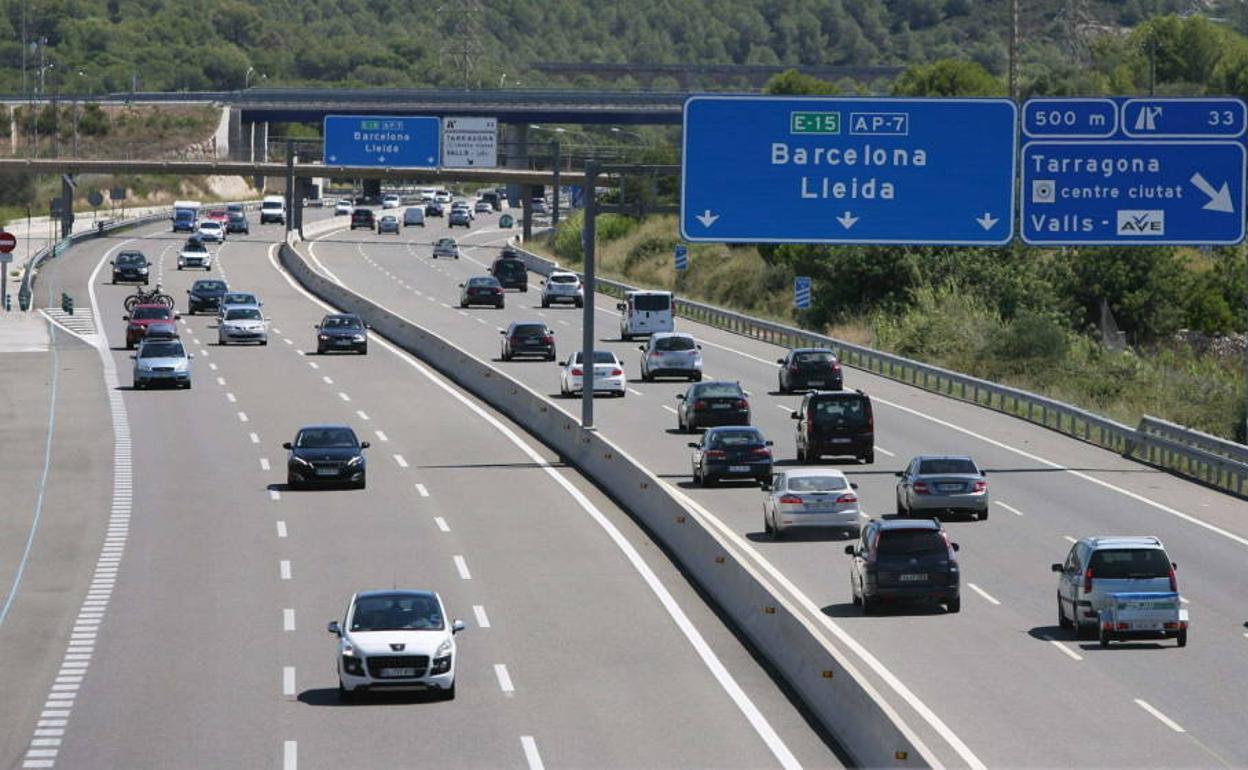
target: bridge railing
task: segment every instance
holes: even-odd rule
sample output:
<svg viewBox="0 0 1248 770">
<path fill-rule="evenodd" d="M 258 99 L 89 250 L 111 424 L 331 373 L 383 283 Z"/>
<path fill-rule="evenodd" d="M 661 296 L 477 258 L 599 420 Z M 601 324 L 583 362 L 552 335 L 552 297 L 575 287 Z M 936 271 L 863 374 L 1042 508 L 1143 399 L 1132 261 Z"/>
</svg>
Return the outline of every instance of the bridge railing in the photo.
<svg viewBox="0 0 1248 770">
<path fill-rule="evenodd" d="M 1248 447 L 1146 416 L 1136 428 L 1054 399 L 801 329 L 690 300 L 679 299 L 674 303 L 677 315 L 747 337 L 788 348 L 809 346 L 831 348 L 845 365 L 1019 418 L 1240 497 L 1248 497 Z M 558 263 L 521 248 L 519 254 L 531 271 L 548 276 Z M 597 291 L 617 298 L 639 288 L 608 279 L 597 279 Z"/>
</svg>

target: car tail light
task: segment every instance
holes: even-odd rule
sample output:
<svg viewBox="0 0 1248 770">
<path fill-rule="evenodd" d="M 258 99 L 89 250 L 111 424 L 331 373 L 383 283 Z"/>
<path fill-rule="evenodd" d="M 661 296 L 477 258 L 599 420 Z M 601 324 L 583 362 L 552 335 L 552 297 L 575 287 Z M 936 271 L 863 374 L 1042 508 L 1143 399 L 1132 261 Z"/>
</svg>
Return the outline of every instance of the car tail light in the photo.
<svg viewBox="0 0 1248 770">
<path fill-rule="evenodd" d="M 696 410 L 703 410 L 707 408 L 707 402 L 703 400 L 698 400 L 694 402 L 693 408 Z"/>
<path fill-rule="evenodd" d="M 986 492 L 987 488 L 987 482 L 982 480 L 974 482 L 974 492 L 979 493 Z"/>
<path fill-rule="evenodd" d="M 1090 593 L 1093 589 L 1092 585 L 1093 577 L 1093 571 L 1091 567 L 1088 567 L 1085 571 L 1084 575 L 1083 590 L 1086 593 Z"/>
<path fill-rule="evenodd" d="M 1130 626 L 1127 622 L 1120 622 L 1116 624 L 1116 630 L 1121 631 L 1125 631 L 1129 630 Z"/>
<path fill-rule="evenodd" d="M 771 450 L 766 447 L 757 447 L 752 450 L 751 454 L 755 456 L 764 456 L 768 457 L 771 456 Z"/>
<path fill-rule="evenodd" d="M 787 494 L 781 497 L 780 497 L 778 502 L 782 504 L 801 504 L 805 501 L 801 497 L 796 495 Z"/>
<path fill-rule="evenodd" d="M 496 287 L 492 289 L 493 293 L 497 294 L 501 294 L 503 293 L 503 289 Z"/>
<path fill-rule="evenodd" d="M 724 450 L 707 450 L 704 455 L 709 458 L 726 458 L 727 454 Z"/>
<path fill-rule="evenodd" d="M 613 368 L 611 371 L 610 376 L 616 377 L 623 375 L 623 371 L 618 368 Z"/>
<path fill-rule="evenodd" d="M 923 481 L 916 481 L 913 485 L 913 491 L 917 494 L 921 495 L 930 493 L 927 483 Z"/>
<path fill-rule="evenodd" d="M 1181 627 L 1179 622 L 1166 622 L 1163 627 L 1167 630 L 1177 630 Z"/>
<path fill-rule="evenodd" d="M 1168 574 L 1170 590 L 1172 592 L 1177 592 L 1177 579 L 1176 572 L 1172 566 L 1169 570 Z"/>
<path fill-rule="evenodd" d="M 554 340 L 552 335 L 546 335 L 542 337 L 542 342 L 545 344 L 553 344 Z"/>
<path fill-rule="evenodd" d="M 837 504 L 844 504 L 855 503 L 859 501 L 856 495 L 847 493 L 840 496 L 836 501 Z"/>
<path fill-rule="evenodd" d="M 838 373 L 841 371 L 841 366 L 838 361 L 831 364 L 831 371 Z"/>
<path fill-rule="evenodd" d="M 744 399 L 740 399 L 735 402 L 736 408 L 741 409 L 747 409 L 749 406 L 748 401 Z"/>
<path fill-rule="evenodd" d="M 573 368 L 571 372 L 573 376 L 582 376 L 583 372 L 582 369 L 577 368 Z"/>
</svg>

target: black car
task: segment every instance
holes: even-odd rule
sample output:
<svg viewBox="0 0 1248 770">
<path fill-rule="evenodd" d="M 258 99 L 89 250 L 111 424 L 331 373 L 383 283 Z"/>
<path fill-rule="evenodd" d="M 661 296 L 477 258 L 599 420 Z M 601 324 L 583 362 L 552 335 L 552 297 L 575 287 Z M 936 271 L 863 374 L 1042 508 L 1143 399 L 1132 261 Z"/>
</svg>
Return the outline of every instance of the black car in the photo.
<svg viewBox="0 0 1248 770">
<path fill-rule="evenodd" d="M 444 210 L 443 205 L 435 201 L 429 201 L 425 207 L 425 212 L 426 216 L 433 216 L 440 217 L 444 216 Z"/>
<path fill-rule="evenodd" d="M 556 349 L 554 333 L 547 325 L 541 322 L 512 322 L 507 329 L 499 332 L 503 339 L 501 345 L 501 359 L 511 361 L 514 357 L 526 355 L 538 355 L 549 361 L 556 361 Z"/>
<path fill-rule="evenodd" d="M 193 315 L 202 310 L 214 312 L 218 309 L 224 296 L 229 291 L 226 282 L 218 279 L 201 279 L 196 281 L 187 292 L 188 300 L 188 313 Z"/>
<path fill-rule="evenodd" d="M 862 530 L 857 544 L 845 546 L 845 553 L 852 557 L 850 572 L 852 602 L 861 606 L 864 614 L 872 614 L 883 601 L 924 601 L 942 604 L 950 614 L 960 611 L 960 575 L 955 553 L 959 548 L 958 544 L 950 542 L 940 523 L 936 520 L 872 519 Z"/>
<path fill-rule="evenodd" d="M 477 276 L 470 278 L 466 283 L 458 284 L 461 290 L 459 305 L 462 309 L 473 305 L 493 305 L 499 309 L 503 309 L 505 302 L 505 292 L 497 280 L 491 276 Z"/>
<path fill-rule="evenodd" d="M 368 343 L 368 327 L 357 314 L 332 314 L 324 316 L 321 322 L 314 327 L 317 331 L 317 354 L 324 354 L 330 351 L 350 351 L 367 355 Z"/>
<path fill-rule="evenodd" d="M 313 484 L 349 484 L 361 489 L 366 487 L 366 460 L 362 450 L 369 448 L 369 442 L 360 442 L 352 429 L 344 425 L 312 425 L 300 428 L 293 442 L 285 442 L 282 447 L 289 450 L 287 469 L 287 486 L 294 489 Z"/>
<path fill-rule="evenodd" d="M 147 258 L 142 252 L 134 251 L 121 251 L 112 262 L 112 283 L 125 282 L 136 282 L 146 286 L 149 282 L 149 276 L 150 264 Z"/>
<path fill-rule="evenodd" d="M 227 213 L 244 213 L 244 208 L 243 204 L 239 203 L 231 203 L 226 206 Z"/>
<path fill-rule="evenodd" d="M 812 391 L 804 396 L 799 410 L 792 413 L 792 418 L 798 422 L 796 430 L 796 454 L 799 463 L 818 462 L 823 456 L 852 457 L 869 464 L 874 462 L 874 419 L 870 398 L 861 390 L 849 391 Z"/>
<path fill-rule="evenodd" d="M 245 214 L 241 211 L 229 211 L 226 226 L 226 233 L 236 233 L 249 234 L 249 222 Z"/>
<path fill-rule="evenodd" d="M 750 426 L 751 416 L 748 395 L 738 382 L 711 381 L 697 383 L 690 386 L 685 393 L 675 396 L 680 402 L 677 408 L 678 431 L 691 432 L 699 428 L 717 425 Z"/>
<path fill-rule="evenodd" d="M 373 230 L 376 226 L 374 213 L 371 209 L 363 208 L 355 208 L 351 214 L 350 226 L 349 230 L 354 230 L 358 228 L 368 229 Z"/>
<path fill-rule="evenodd" d="M 780 393 L 789 393 L 797 390 L 814 389 L 841 390 L 843 386 L 843 375 L 840 363 L 832 350 L 825 348 L 801 348 L 791 350 L 784 358 L 776 360 L 780 367 L 778 374 L 778 389 Z"/>
<path fill-rule="evenodd" d="M 518 289 L 522 292 L 527 292 L 528 288 L 527 268 L 522 260 L 505 255 L 494 260 L 490 269 L 490 274 L 497 279 L 504 289 Z"/>
<path fill-rule="evenodd" d="M 761 483 L 769 483 L 772 477 L 773 461 L 771 446 L 773 442 L 766 440 L 758 429 L 747 425 L 711 428 L 705 432 L 700 442 L 691 442 L 687 445 L 693 450 L 691 461 L 694 481 L 702 486 L 711 486 L 721 479 L 740 478 L 749 478 Z"/>
</svg>

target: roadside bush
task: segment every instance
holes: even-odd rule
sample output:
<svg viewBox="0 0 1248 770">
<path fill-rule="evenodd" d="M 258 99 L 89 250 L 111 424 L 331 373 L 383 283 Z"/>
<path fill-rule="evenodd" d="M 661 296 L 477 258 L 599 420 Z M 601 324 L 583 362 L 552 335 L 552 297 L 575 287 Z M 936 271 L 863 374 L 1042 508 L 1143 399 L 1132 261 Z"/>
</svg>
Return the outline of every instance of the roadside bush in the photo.
<svg viewBox="0 0 1248 770">
<path fill-rule="evenodd" d="M 618 240 L 632 233 L 637 228 L 637 221 L 631 217 L 615 214 L 603 214 L 596 217 L 596 233 L 600 242 L 608 242 Z"/>
<path fill-rule="evenodd" d="M 577 212 L 560 222 L 552 240 L 552 249 L 557 260 L 566 264 L 579 264 L 583 259 L 582 235 L 583 217 L 583 212 Z"/>
</svg>

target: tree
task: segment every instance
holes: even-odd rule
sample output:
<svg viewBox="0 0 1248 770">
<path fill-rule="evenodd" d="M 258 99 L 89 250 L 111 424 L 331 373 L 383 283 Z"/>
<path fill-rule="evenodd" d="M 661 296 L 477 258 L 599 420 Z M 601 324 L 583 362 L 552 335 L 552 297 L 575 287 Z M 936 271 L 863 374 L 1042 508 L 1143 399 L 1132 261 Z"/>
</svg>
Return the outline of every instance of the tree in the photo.
<svg viewBox="0 0 1248 770">
<path fill-rule="evenodd" d="M 975 62 L 953 59 L 944 59 L 928 65 L 913 65 L 900 75 L 894 84 L 893 94 L 899 96 L 1004 96 L 1006 88 L 1003 82 L 989 74 L 984 68 Z"/>
<path fill-rule="evenodd" d="M 835 95 L 839 90 L 836 85 L 812 76 L 803 74 L 795 69 L 789 69 L 781 73 L 773 76 L 764 87 L 763 92 L 767 94 L 778 95 Z"/>
</svg>

